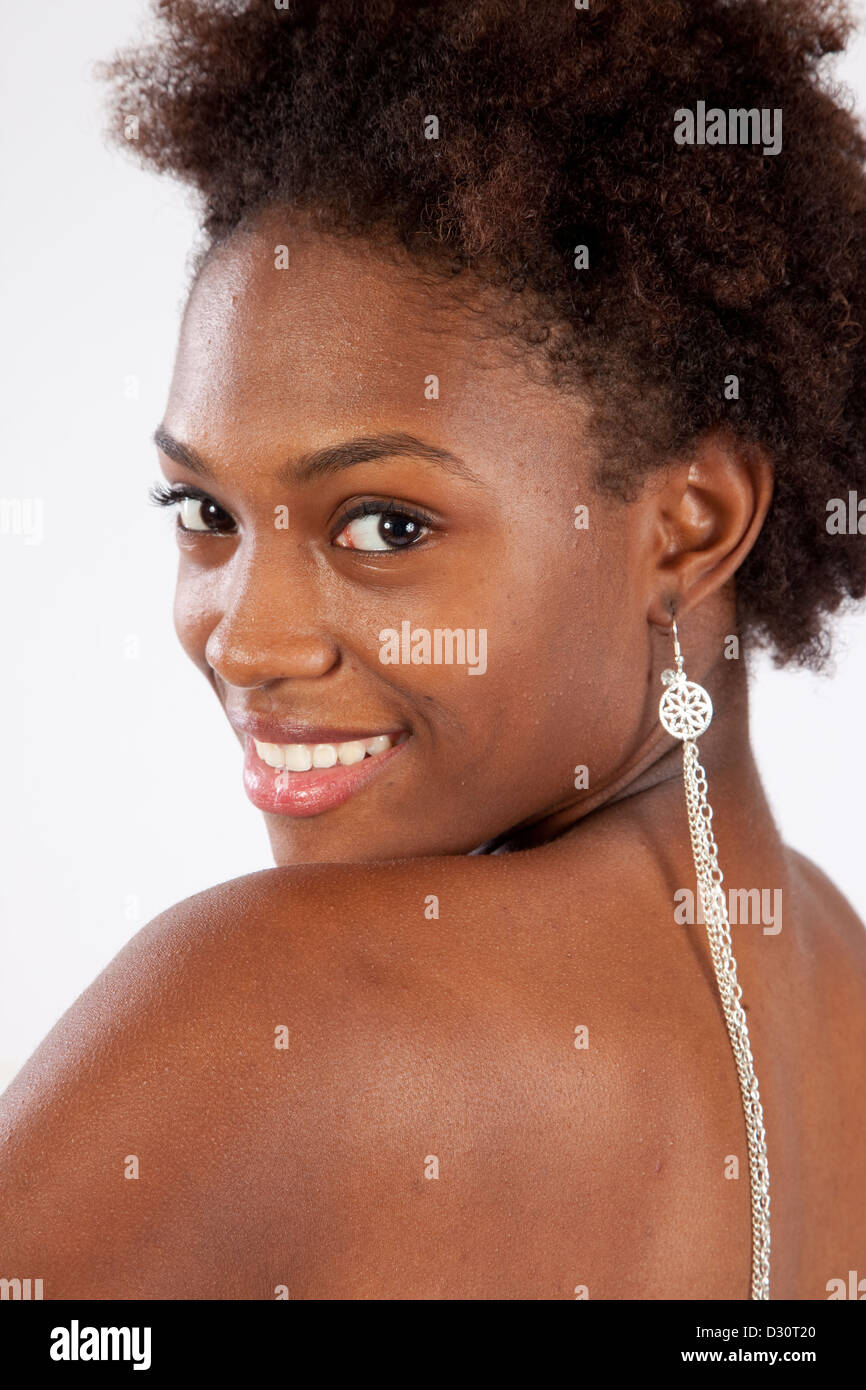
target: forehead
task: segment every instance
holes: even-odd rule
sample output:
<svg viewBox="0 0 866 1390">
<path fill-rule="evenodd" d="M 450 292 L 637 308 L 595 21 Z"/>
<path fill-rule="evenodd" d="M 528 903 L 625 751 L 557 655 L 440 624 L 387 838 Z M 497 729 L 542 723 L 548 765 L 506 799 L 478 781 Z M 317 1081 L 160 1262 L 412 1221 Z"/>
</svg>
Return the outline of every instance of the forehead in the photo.
<svg viewBox="0 0 866 1390">
<path fill-rule="evenodd" d="M 486 436 L 500 442 L 506 434 L 519 454 L 531 443 L 552 445 L 564 430 L 571 439 L 586 415 L 576 399 L 533 380 L 523 360 L 497 330 L 495 312 L 500 307 L 492 291 L 461 285 L 459 298 L 447 281 L 423 272 L 399 252 L 385 254 L 360 239 L 321 235 L 300 217 L 269 210 L 251 230 L 238 232 L 212 254 L 195 284 L 184 317 L 167 415 L 188 442 L 230 447 L 232 433 L 289 440 L 302 450 L 372 427 L 417 429 L 424 420 L 445 443 Z"/>
</svg>

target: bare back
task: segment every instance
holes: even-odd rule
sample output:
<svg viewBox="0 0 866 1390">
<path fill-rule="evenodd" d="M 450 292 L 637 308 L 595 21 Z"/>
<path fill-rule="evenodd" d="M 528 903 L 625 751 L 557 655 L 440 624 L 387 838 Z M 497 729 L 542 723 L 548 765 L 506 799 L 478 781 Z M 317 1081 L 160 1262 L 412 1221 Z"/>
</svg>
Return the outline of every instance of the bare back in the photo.
<svg viewBox="0 0 866 1390">
<path fill-rule="evenodd" d="M 294 1299 L 748 1298 L 750 1252 L 748 1161 L 737 1079 L 701 926 L 674 920 L 674 888 L 691 880 L 684 852 L 668 863 L 650 831 L 674 793 L 662 788 L 645 816 L 625 802 L 553 845 L 508 856 L 266 871 L 190 898 L 141 932 L 55 1029 L 0 1102 L 13 1136 L 2 1163 L 7 1197 L 3 1243 L 15 1263 L 45 1272 L 46 1297 L 269 1298 L 283 1285 Z M 784 918 L 779 932 L 754 924 L 732 928 L 765 1110 L 772 1181 L 772 1298 L 823 1299 L 829 1280 L 866 1268 L 866 1122 L 855 1098 L 866 1043 L 866 943 L 861 925 L 824 877 L 797 855 L 772 864 L 744 844 L 731 846 L 728 882 L 782 882 Z"/>
</svg>

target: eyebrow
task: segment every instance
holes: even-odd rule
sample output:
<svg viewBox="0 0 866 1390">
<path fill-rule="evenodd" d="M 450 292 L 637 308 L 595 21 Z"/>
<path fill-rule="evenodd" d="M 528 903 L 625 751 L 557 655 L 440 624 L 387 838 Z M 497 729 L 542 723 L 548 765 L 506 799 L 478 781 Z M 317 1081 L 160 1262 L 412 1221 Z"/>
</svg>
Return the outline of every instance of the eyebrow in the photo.
<svg viewBox="0 0 866 1390">
<path fill-rule="evenodd" d="M 283 465 L 277 472 L 276 481 L 281 484 L 311 481 L 360 464 L 399 455 L 411 455 L 436 464 L 446 472 L 479 485 L 483 482 L 462 460 L 448 450 L 428 443 L 408 433 L 396 432 L 357 437 L 305 453 Z M 193 448 L 176 440 L 160 424 L 154 432 L 152 440 L 165 455 L 202 477 L 214 479 L 213 471 Z"/>
</svg>

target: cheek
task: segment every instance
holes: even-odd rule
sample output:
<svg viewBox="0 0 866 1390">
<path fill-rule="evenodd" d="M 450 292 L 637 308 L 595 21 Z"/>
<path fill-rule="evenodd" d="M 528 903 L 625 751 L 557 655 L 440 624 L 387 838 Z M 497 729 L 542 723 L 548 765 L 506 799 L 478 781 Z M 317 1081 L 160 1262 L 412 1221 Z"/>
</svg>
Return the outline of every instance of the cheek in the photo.
<svg viewBox="0 0 866 1390">
<path fill-rule="evenodd" d="M 582 549 L 569 542 L 534 573 L 527 569 L 501 592 L 501 601 L 489 635 L 488 675 L 481 684 L 500 742 L 507 740 L 513 762 L 544 766 L 553 784 L 571 780 L 576 763 L 590 767 L 595 778 L 608 773 L 638 736 L 644 709 L 648 630 L 639 595 L 621 547 L 586 545 Z"/>
</svg>

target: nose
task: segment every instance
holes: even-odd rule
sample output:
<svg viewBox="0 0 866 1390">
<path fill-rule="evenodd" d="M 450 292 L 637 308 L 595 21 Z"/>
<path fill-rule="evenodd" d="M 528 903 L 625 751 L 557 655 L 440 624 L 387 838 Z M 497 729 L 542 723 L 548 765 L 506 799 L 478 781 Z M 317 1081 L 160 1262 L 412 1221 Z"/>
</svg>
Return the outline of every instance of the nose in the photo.
<svg viewBox="0 0 866 1390">
<path fill-rule="evenodd" d="M 224 684 L 247 689 L 282 679 L 311 679 L 325 676 L 339 665 L 340 649 L 336 638 L 322 626 L 322 598 L 317 584 L 314 563 L 305 563 L 297 555 L 290 564 L 284 549 L 278 556 L 261 551 L 244 558 L 238 553 L 224 571 L 219 616 L 205 643 L 205 659 Z"/>
</svg>

